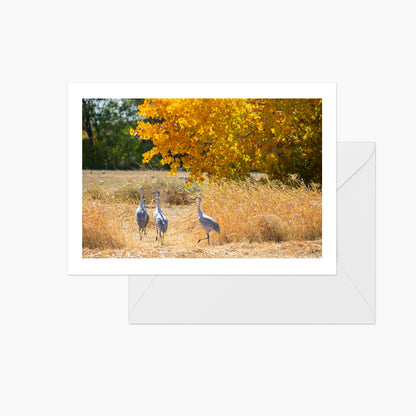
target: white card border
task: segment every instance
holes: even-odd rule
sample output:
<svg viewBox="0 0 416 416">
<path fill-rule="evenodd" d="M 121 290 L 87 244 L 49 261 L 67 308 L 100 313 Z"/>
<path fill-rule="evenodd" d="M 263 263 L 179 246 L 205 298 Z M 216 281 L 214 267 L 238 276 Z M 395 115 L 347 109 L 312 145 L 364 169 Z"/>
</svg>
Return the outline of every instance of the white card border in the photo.
<svg viewBox="0 0 416 416">
<path fill-rule="evenodd" d="M 298 275 L 306 274 L 321 275 L 336 275 L 336 83 L 68 83 L 68 275 L 147 275 L 151 274 L 166 275 L 194 275 L 198 273 L 217 275 Z M 82 258 L 82 143 L 80 139 L 82 122 L 82 98 L 147 98 L 159 98 L 323 98 L 322 146 L 323 194 L 322 257 L 318 259 L 180 259 L 92 259 Z"/>
</svg>

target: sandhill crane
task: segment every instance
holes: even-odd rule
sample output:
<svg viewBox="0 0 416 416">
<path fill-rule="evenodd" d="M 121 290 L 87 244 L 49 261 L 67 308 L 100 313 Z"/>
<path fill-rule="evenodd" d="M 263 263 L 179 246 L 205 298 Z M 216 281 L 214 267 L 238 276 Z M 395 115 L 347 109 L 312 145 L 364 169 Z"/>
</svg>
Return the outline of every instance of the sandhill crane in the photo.
<svg viewBox="0 0 416 416">
<path fill-rule="evenodd" d="M 140 187 L 140 204 L 136 211 L 136 219 L 138 224 L 140 240 L 142 239 L 143 235 L 145 232 L 146 227 L 149 221 L 149 216 L 146 209 L 145 204 L 145 200 L 143 200 L 143 187 Z"/>
<path fill-rule="evenodd" d="M 160 207 L 160 205 L 157 205 L 154 212 L 154 221 L 156 224 L 156 218 L 159 213 L 160 213 L 163 219 L 167 222 L 167 219 Z M 156 190 L 157 191 L 152 192 L 152 194 L 156 194 L 157 197 L 160 198 L 160 191 Z"/>
<path fill-rule="evenodd" d="M 219 233 L 220 231 L 220 227 L 218 223 L 212 218 L 202 213 L 200 206 L 201 201 L 201 197 L 197 197 L 192 200 L 198 200 L 198 209 L 199 221 L 201 225 L 204 229 L 208 237 L 199 239 L 197 243 L 198 243 L 203 240 L 207 239 L 208 241 L 208 245 L 210 245 L 209 233 L 213 230 Z"/>
<path fill-rule="evenodd" d="M 154 211 L 153 218 L 154 216 L 154 221 L 156 224 L 156 218 L 158 214 L 159 211 L 157 205 Z M 152 194 L 156 194 L 157 197 L 160 197 L 160 191 L 155 191 L 153 192 L 152 193 Z M 152 201 L 153 203 L 153 200 Z"/>
<path fill-rule="evenodd" d="M 148 214 L 147 211 L 146 203 L 146 199 L 143 198 L 143 203 L 144 209 L 145 209 L 147 214 Z M 149 214 L 147 218 L 148 218 L 148 219 L 146 223 L 146 228 L 149 221 Z M 147 236 L 147 232 L 145 227 L 144 231 L 144 235 L 145 233 Z"/>
<path fill-rule="evenodd" d="M 152 202 L 156 201 L 157 205 L 155 212 L 154 218 L 156 226 L 156 240 L 160 239 L 160 240 L 163 245 L 164 239 L 164 234 L 166 233 L 168 226 L 168 221 L 166 217 L 160 208 L 160 199 L 159 197 L 155 197 L 155 198 Z"/>
</svg>

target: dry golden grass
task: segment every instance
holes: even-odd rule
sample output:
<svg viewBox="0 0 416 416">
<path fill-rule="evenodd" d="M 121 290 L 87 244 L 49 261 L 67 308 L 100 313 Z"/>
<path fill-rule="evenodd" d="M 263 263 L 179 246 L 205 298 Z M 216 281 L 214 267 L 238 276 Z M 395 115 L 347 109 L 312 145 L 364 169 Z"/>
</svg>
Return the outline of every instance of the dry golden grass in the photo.
<svg viewBox="0 0 416 416">
<path fill-rule="evenodd" d="M 165 246 L 156 245 L 151 241 L 146 244 L 141 242 L 134 249 L 95 249 L 83 248 L 83 258 L 90 258 L 180 258 L 282 258 L 317 258 L 321 257 L 322 247 L 322 243 L 319 239 L 315 241 L 272 243 L 274 242 L 258 243 L 233 243 L 216 246 L 197 245 L 195 240 L 192 246 L 181 248 L 176 247 L 168 241 Z"/>
<path fill-rule="evenodd" d="M 82 243 L 83 247 L 103 249 L 104 248 L 110 248 L 115 249 L 124 247 L 124 240 L 120 236 L 117 224 L 106 215 L 99 203 L 87 198 L 83 199 Z"/>
<path fill-rule="evenodd" d="M 184 185 L 186 174 L 171 178 L 164 172 L 137 172 L 107 172 L 101 176 L 98 172 L 84 173 L 83 206 L 83 257 L 90 257 L 234 257 L 320 257 L 322 252 L 321 241 L 322 218 L 321 193 L 317 188 L 301 186 L 296 188 L 255 181 L 203 184 L 188 188 Z M 155 239 L 156 231 L 153 221 L 153 213 L 155 206 L 151 201 L 151 192 L 157 188 L 161 191 L 162 208 L 170 223 L 163 247 Z M 196 204 L 191 202 L 191 197 L 202 195 L 201 210 L 220 224 L 221 233 L 210 232 L 212 246 L 208 246 L 206 240 L 196 244 L 199 238 L 205 237 L 205 233 L 199 223 Z M 140 241 L 134 212 L 138 206 L 140 185 L 144 186 L 144 193 L 150 218 L 146 236 Z M 180 196 L 175 195 L 175 189 Z"/>
<path fill-rule="evenodd" d="M 232 242 L 245 241 L 252 242 L 306 240 L 315 240 L 321 238 L 322 222 L 321 192 L 315 187 L 307 187 L 303 185 L 293 189 L 283 185 L 276 187 L 268 183 L 244 182 L 232 182 L 230 183 L 212 183 L 205 191 L 205 198 L 201 206 L 208 215 L 212 213 L 214 217 L 221 226 L 221 242 Z"/>
</svg>

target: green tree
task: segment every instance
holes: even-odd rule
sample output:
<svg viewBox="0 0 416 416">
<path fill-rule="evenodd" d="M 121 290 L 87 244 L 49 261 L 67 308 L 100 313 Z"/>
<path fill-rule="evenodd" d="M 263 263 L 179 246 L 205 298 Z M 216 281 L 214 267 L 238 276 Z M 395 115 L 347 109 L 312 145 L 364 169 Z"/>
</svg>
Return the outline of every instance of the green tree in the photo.
<svg viewBox="0 0 416 416">
<path fill-rule="evenodd" d="M 142 155 L 153 147 L 152 142 L 140 142 L 131 137 L 130 133 L 130 128 L 136 124 L 139 118 L 137 112 L 138 106 L 145 101 L 141 99 L 83 99 L 82 105 L 83 117 L 82 123 L 83 135 L 83 169 L 130 169 L 142 167 Z"/>
</svg>

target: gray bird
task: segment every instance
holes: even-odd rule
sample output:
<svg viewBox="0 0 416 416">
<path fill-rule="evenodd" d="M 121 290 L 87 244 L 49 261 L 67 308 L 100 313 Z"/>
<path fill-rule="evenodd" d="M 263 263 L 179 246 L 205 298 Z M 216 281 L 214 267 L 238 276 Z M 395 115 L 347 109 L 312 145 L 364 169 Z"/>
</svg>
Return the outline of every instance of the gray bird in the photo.
<svg viewBox="0 0 416 416">
<path fill-rule="evenodd" d="M 160 208 L 160 198 L 156 197 L 152 202 L 156 201 L 157 205 L 154 216 L 154 220 L 156 225 L 156 240 L 160 240 L 163 245 L 164 239 L 164 235 L 167 231 L 168 225 L 168 221 L 166 217 Z"/>
<path fill-rule="evenodd" d="M 159 212 L 159 210 L 162 214 L 163 217 L 164 215 L 160 208 L 156 207 L 153 215 L 155 224 L 156 222 L 156 218 Z M 152 194 L 156 194 L 156 196 L 160 198 L 160 191 L 156 190 L 157 191 L 152 192 Z M 153 199 L 152 202 L 154 201 Z"/>
<path fill-rule="evenodd" d="M 213 230 L 219 233 L 220 233 L 220 227 L 218 223 L 212 218 L 204 214 L 201 210 L 200 205 L 201 201 L 201 197 L 197 197 L 192 200 L 198 200 L 198 209 L 199 221 L 201 225 L 204 229 L 208 237 L 199 239 L 197 243 L 198 243 L 203 240 L 207 239 L 208 241 L 208 245 L 210 245 L 209 233 Z"/>
<path fill-rule="evenodd" d="M 146 201 L 147 200 L 143 198 L 143 205 L 146 211 L 147 214 L 147 212 Z M 146 228 L 148 223 L 149 222 L 149 218 L 150 218 L 148 214 L 148 219 L 146 223 Z M 144 231 L 144 235 L 145 233 L 147 236 L 147 232 L 145 227 Z"/>
<path fill-rule="evenodd" d="M 146 232 L 146 228 L 149 221 L 149 216 L 146 209 L 145 204 L 145 200 L 143 200 L 143 187 L 140 187 L 140 204 L 136 211 L 136 219 L 138 224 L 140 240 L 141 240 L 143 236 Z"/>
</svg>

